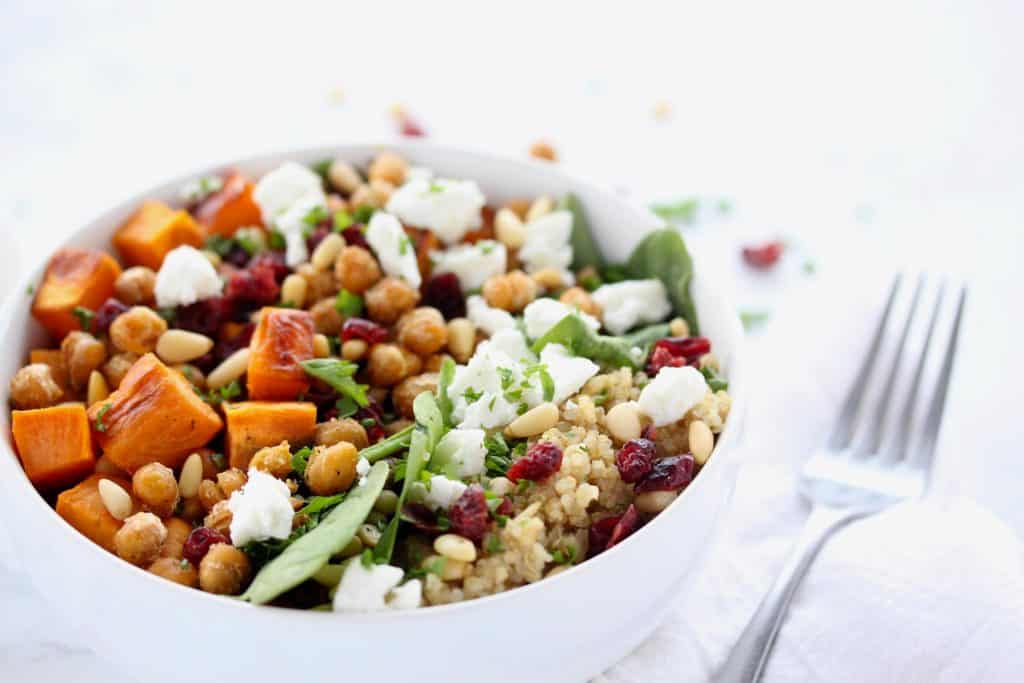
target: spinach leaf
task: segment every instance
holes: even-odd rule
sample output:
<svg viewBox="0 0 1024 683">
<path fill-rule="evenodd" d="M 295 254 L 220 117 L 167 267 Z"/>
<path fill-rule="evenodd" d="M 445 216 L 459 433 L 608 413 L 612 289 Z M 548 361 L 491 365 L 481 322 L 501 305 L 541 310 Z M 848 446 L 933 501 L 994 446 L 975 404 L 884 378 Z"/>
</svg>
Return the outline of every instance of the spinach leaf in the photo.
<svg viewBox="0 0 1024 683">
<path fill-rule="evenodd" d="M 379 460 L 409 447 L 411 435 L 414 429 L 414 425 L 411 425 L 378 442 L 363 449 L 359 453 L 360 457 L 366 458 L 369 462 L 373 463 Z"/>
<path fill-rule="evenodd" d="M 669 323 L 660 323 L 645 327 L 628 334 L 623 337 L 631 346 L 635 346 L 643 348 L 663 338 L 670 336 L 669 327 Z"/>
<path fill-rule="evenodd" d="M 539 354 L 548 343 L 562 344 L 573 355 L 585 357 L 605 366 L 639 368 L 638 362 L 631 353 L 631 345 L 623 338 L 600 335 L 592 330 L 577 314 L 573 313 L 565 317 L 534 342 L 532 351 Z"/>
<path fill-rule="evenodd" d="M 356 363 L 334 358 L 319 358 L 301 362 L 301 364 L 306 373 L 325 382 L 342 395 L 351 398 L 358 406 L 365 407 L 369 405 L 366 393 L 367 386 L 359 384 L 352 378 L 358 369 Z"/>
<path fill-rule="evenodd" d="M 682 238 L 676 230 L 667 228 L 655 231 L 647 235 L 635 248 L 626 264 L 626 270 L 631 278 L 640 279 L 656 278 L 661 280 L 665 286 L 674 309 L 675 313 L 686 320 L 693 335 L 699 334 L 699 329 L 695 306 L 690 293 L 690 285 L 693 274 L 693 263 Z"/>
<path fill-rule="evenodd" d="M 442 363 L 440 370 L 437 391 L 437 403 L 439 408 L 445 425 L 452 426 L 451 416 L 453 408 L 451 399 L 449 395 L 449 388 L 454 378 L 455 370 L 455 366 L 454 362 L 450 357 L 446 357 Z"/>
<path fill-rule="evenodd" d="M 559 202 L 557 208 L 561 210 L 567 210 L 572 214 L 573 220 L 570 241 L 573 253 L 573 259 L 571 265 L 574 270 L 579 270 L 590 265 L 599 270 L 604 268 L 605 261 L 594 238 L 582 207 L 577 197 L 571 193 L 562 197 Z"/>
<path fill-rule="evenodd" d="M 341 551 L 351 540 L 372 509 L 374 503 L 385 485 L 389 470 L 385 463 L 377 463 L 371 470 L 364 485 L 353 488 L 342 503 L 338 505 L 312 530 L 292 543 L 280 554 L 261 569 L 240 599 L 256 604 L 265 604 L 308 579 L 327 564 L 331 556 Z"/>
</svg>

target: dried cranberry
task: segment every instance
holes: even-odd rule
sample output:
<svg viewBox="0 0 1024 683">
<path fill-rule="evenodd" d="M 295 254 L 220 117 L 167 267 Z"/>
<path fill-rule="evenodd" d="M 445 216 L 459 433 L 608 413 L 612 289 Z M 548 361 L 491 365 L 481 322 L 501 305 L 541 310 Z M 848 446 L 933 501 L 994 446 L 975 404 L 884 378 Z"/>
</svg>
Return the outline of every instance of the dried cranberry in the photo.
<svg viewBox="0 0 1024 683">
<path fill-rule="evenodd" d="M 276 279 L 274 266 L 268 263 L 262 262 L 231 274 L 228 280 L 225 290 L 225 296 L 232 301 L 244 304 L 267 305 L 277 302 L 280 291 L 280 287 Z"/>
<path fill-rule="evenodd" d="M 683 455 L 666 457 L 655 462 L 651 471 L 644 479 L 637 484 L 634 490 L 638 492 L 661 491 L 674 491 L 683 489 L 692 480 L 695 464 L 694 456 L 688 454 Z"/>
<path fill-rule="evenodd" d="M 491 521 L 483 490 L 479 485 L 471 485 L 462 494 L 452 505 L 449 511 L 449 517 L 452 531 L 478 543 L 490 527 Z"/>
<path fill-rule="evenodd" d="M 614 516 L 592 522 L 588 534 L 588 556 L 592 557 L 600 553 L 606 548 L 609 541 L 616 526 L 621 518 L 621 516 Z"/>
<path fill-rule="evenodd" d="M 286 265 L 284 253 L 275 251 L 263 251 L 253 257 L 248 263 L 247 268 L 252 269 L 258 267 L 268 267 L 272 269 L 275 281 L 280 284 L 291 273 L 291 269 Z"/>
<path fill-rule="evenodd" d="M 107 331 L 114 320 L 123 313 L 129 310 L 129 307 L 118 299 L 112 297 L 107 299 L 96 311 L 94 323 L 96 331 L 101 333 Z"/>
<path fill-rule="evenodd" d="M 661 348 L 667 350 L 674 356 L 683 357 L 689 360 L 699 357 L 709 352 L 711 347 L 709 338 L 697 336 L 699 337 L 669 337 L 658 340 L 655 344 L 655 349 Z"/>
<path fill-rule="evenodd" d="M 496 515 L 510 516 L 514 510 L 513 505 L 510 499 L 506 497 L 507 498 L 502 498 L 502 502 L 498 505 L 494 512 L 495 516 Z"/>
<path fill-rule="evenodd" d="M 613 529 L 609 539 L 604 549 L 609 549 L 633 533 L 639 527 L 640 517 L 635 505 L 631 504 L 618 520 Z"/>
<path fill-rule="evenodd" d="M 447 320 L 466 316 L 466 306 L 457 275 L 453 273 L 444 273 L 431 278 L 422 285 L 421 290 L 423 305 L 437 308 Z"/>
<path fill-rule="evenodd" d="M 656 347 L 651 354 L 645 370 L 649 377 L 655 377 L 661 369 L 665 367 L 681 367 L 687 364 L 687 359 L 673 355 L 670 351 L 663 347 Z"/>
<path fill-rule="evenodd" d="M 628 483 L 635 483 L 641 480 L 650 473 L 656 453 L 656 446 L 654 442 L 643 438 L 629 440 L 619 451 L 616 456 L 616 464 L 622 480 Z"/>
<path fill-rule="evenodd" d="M 435 534 L 439 534 L 445 531 L 438 522 L 438 516 L 435 511 L 421 503 L 410 503 L 403 506 L 402 511 L 402 520 L 412 524 L 418 529 L 425 532 Z"/>
<path fill-rule="evenodd" d="M 775 265 L 779 261 L 785 245 L 780 241 L 771 241 L 758 246 L 744 247 L 742 250 L 742 255 L 745 262 L 752 267 L 760 269 L 767 269 Z"/>
<path fill-rule="evenodd" d="M 231 301 L 224 297 L 216 297 L 203 300 L 187 306 L 179 307 L 176 312 L 174 320 L 174 325 L 179 328 L 203 334 L 209 337 L 215 337 L 222 323 L 230 319 L 234 312 L 234 306 Z"/>
<path fill-rule="evenodd" d="M 322 226 L 318 226 L 306 239 L 307 248 L 311 254 L 316 248 L 330 232 L 328 227 Z"/>
<path fill-rule="evenodd" d="M 362 224 L 355 224 L 342 231 L 342 235 L 347 245 L 354 246 L 358 246 L 368 251 L 372 251 L 364 235 Z"/>
<path fill-rule="evenodd" d="M 514 482 L 524 479 L 535 481 L 540 481 L 548 477 L 560 468 L 563 455 L 562 450 L 555 444 L 548 442 L 538 442 L 529 448 L 525 455 L 512 464 L 507 471 L 507 478 Z"/>
<path fill-rule="evenodd" d="M 407 137 L 425 137 L 426 133 L 423 127 L 416 121 L 404 112 L 398 119 L 399 125 L 399 131 L 402 136 Z"/>
<path fill-rule="evenodd" d="M 183 556 L 194 565 L 198 567 L 200 562 L 212 546 L 218 543 L 229 543 L 228 538 L 223 534 L 213 529 L 206 527 L 200 527 L 195 529 L 190 533 L 183 546 Z"/>
<path fill-rule="evenodd" d="M 371 321 L 361 318 L 354 317 L 346 319 L 343 324 L 341 335 L 342 341 L 348 341 L 354 339 L 362 340 L 371 345 L 384 342 L 388 337 L 388 333 L 387 329 L 380 325 Z"/>
<path fill-rule="evenodd" d="M 251 260 L 251 256 L 248 251 L 236 244 L 230 248 L 227 254 L 222 257 L 223 261 L 232 265 L 240 269 L 246 267 Z"/>
<path fill-rule="evenodd" d="M 379 405 L 372 401 L 369 405 L 358 410 L 352 417 L 361 423 L 367 433 L 370 443 L 375 443 L 387 436 L 383 426 L 382 414 Z"/>
</svg>

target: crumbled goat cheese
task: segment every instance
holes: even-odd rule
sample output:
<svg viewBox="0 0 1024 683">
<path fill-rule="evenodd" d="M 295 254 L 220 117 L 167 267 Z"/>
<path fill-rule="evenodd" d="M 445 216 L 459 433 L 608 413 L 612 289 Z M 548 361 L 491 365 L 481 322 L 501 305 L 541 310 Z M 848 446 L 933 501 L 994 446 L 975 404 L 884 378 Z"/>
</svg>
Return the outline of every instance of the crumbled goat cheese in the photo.
<svg viewBox="0 0 1024 683">
<path fill-rule="evenodd" d="M 597 374 L 599 366 L 587 358 L 571 356 L 562 344 L 547 344 L 541 352 L 540 357 L 540 362 L 545 365 L 555 385 L 553 401 L 559 403 L 576 394 L 590 378 Z"/>
<path fill-rule="evenodd" d="M 305 218 L 318 209 L 326 209 L 326 199 L 321 178 L 310 169 L 298 163 L 289 161 L 262 177 L 257 183 L 253 191 L 253 199 L 260 208 L 264 224 L 276 228 L 283 236 L 286 243 L 286 263 L 293 268 L 308 259 L 309 255 L 304 232 L 309 226 Z"/>
<path fill-rule="evenodd" d="M 663 283 L 655 278 L 646 280 L 629 280 L 612 284 L 603 285 L 592 293 L 593 300 L 601 306 L 604 326 L 613 334 L 620 335 L 641 323 L 658 323 L 671 313 L 672 307 Z"/>
<path fill-rule="evenodd" d="M 210 262 L 200 251 L 190 246 L 184 245 L 176 248 L 167 254 L 157 276 L 154 293 L 157 305 L 161 307 L 172 307 L 188 305 L 200 300 L 219 296 L 223 288 L 223 282 Z"/>
<path fill-rule="evenodd" d="M 443 251 L 435 251 L 431 253 L 435 274 L 454 273 L 458 278 L 462 291 L 466 292 L 480 289 L 491 276 L 505 274 L 507 263 L 507 251 L 503 244 L 490 240 L 483 240 L 474 244 L 459 245 Z"/>
<path fill-rule="evenodd" d="M 232 514 L 230 533 L 233 544 L 240 547 L 252 541 L 287 538 L 291 534 L 294 514 L 290 499 L 291 493 L 284 483 L 271 475 L 256 469 L 250 469 L 247 482 L 243 487 L 234 492 L 228 501 L 228 508 Z"/>
<path fill-rule="evenodd" d="M 527 335 L 532 339 L 536 339 L 544 335 L 555 325 L 571 313 L 577 312 L 587 325 L 596 331 L 600 328 L 600 322 L 592 316 L 578 311 L 574 308 L 557 300 L 550 298 L 540 298 L 527 305 L 524 311 L 524 322 Z"/>
<path fill-rule="evenodd" d="M 371 218 L 365 234 L 365 238 L 377 256 L 383 271 L 391 276 L 403 279 L 412 287 L 418 289 L 422 281 L 414 246 L 397 218 L 391 214 L 381 211 L 376 211 Z"/>
<path fill-rule="evenodd" d="M 554 211 L 525 224 L 525 241 L 517 254 L 527 272 L 531 274 L 547 268 L 553 268 L 563 272 L 563 280 L 573 278 L 568 269 L 572 261 L 573 253 L 570 241 L 572 226 L 572 214 L 568 211 Z"/>
<path fill-rule="evenodd" d="M 421 600 L 421 587 L 418 581 L 411 581 L 401 586 L 399 584 L 404 576 L 404 570 L 394 566 L 372 564 L 366 567 L 358 557 L 349 561 L 342 575 L 333 600 L 334 611 L 375 611 L 389 608 L 398 609 L 418 608 Z"/>
<path fill-rule="evenodd" d="M 709 389 L 704 376 L 696 369 L 690 366 L 678 367 L 666 366 L 642 389 L 638 401 L 639 409 L 650 418 L 656 427 L 676 422 L 703 399 Z"/>
<path fill-rule="evenodd" d="M 496 308 L 490 307 L 480 295 L 474 295 L 467 298 L 466 302 L 468 319 L 477 327 L 489 335 L 493 335 L 502 329 L 515 328 L 515 319 L 506 311 Z"/>
<path fill-rule="evenodd" d="M 439 462 L 444 464 L 446 473 L 462 478 L 474 476 L 484 473 L 485 468 L 485 459 L 487 450 L 483 443 L 486 436 L 485 430 L 479 429 L 457 429 L 451 430 L 444 435 L 436 447 L 432 462 Z M 450 463 L 452 471 L 448 471 L 447 467 Z"/>
<path fill-rule="evenodd" d="M 425 496 L 424 503 L 433 510 L 448 509 L 463 494 L 468 487 L 463 482 L 451 479 L 441 475 L 435 475 L 430 478 L 429 488 Z"/>
<path fill-rule="evenodd" d="M 387 204 L 387 211 L 399 217 L 404 224 L 431 230 L 444 242 L 450 245 L 458 243 L 467 232 L 480 227 L 482 223 L 481 211 L 486 201 L 484 196 L 475 182 L 444 179 L 429 180 L 421 178 L 414 178 L 404 184 L 392 194 Z"/>
<path fill-rule="evenodd" d="M 536 362 L 536 358 L 526 347 L 521 333 L 514 329 L 500 330 L 493 338 L 480 344 L 467 365 L 458 365 L 448 393 L 453 403 L 453 419 L 459 427 L 466 429 L 480 428 L 491 429 L 507 425 L 522 413 L 540 403 L 543 397 L 539 375 L 524 376 L 525 368 Z"/>
</svg>

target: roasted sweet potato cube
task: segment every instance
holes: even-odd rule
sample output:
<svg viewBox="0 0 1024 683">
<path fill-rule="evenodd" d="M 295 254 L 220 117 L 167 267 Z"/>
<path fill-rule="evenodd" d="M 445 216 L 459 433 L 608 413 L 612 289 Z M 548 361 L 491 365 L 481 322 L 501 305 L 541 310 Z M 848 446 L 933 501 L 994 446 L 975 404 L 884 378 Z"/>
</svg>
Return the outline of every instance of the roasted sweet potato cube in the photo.
<svg viewBox="0 0 1024 683">
<path fill-rule="evenodd" d="M 199 222 L 205 226 L 210 233 L 231 236 L 241 227 L 262 225 L 261 210 L 252 197 L 254 184 L 239 172 L 233 171 L 227 175 L 221 189 L 207 197 L 201 202 L 194 212 Z"/>
<path fill-rule="evenodd" d="M 231 466 L 247 470 L 252 455 L 261 448 L 277 445 L 286 440 L 294 447 L 310 443 L 315 435 L 317 412 L 315 404 L 306 402 L 281 402 L 248 401 L 224 405 L 227 429 L 226 448 Z"/>
<path fill-rule="evenodd" d="M 178 246 L 185 245 L 199 247 L 204 243 L 205 231 L 185 210 L 175 210 L 160 201 L 146 201 L 135 214 L 118 229 L 113 238 L 113 242 L 124 262 L 131 266 L 146 266 L 155 270 L 159 269 L 166 254 Z"/>
<path fill-rule="evenodd" d="M 218 413 L 199 397 L 182 374 L 167 367 L 154 354 L 145 354 L 129 369 L 118 389 L 105 400 L 94 403 L 88 411 L 93 437 L 113 464 L 131 474 L 149 462 L 158 462 L 176 469 L 192 451 L 205 445 L 221 430 L 223 423 Z"/>
<path fill-rule="evenodd" d="M 123 523 L 111 516 L 103 504 L 98 488 L 100 479 L 108 479 L 121 486 L 126 492 L 131 493 L 131 483 L 125 479 L 115 476 L 94 474 L 74 487 L 63 492 L 57 498 L 56 511 L 69 524 L 91 540 L 110 552 L 115 554 L 114 537 Z"/>
<path fill-rule="evenodd" d="M 49 263 L 35 297 L 32 308 L 33 317 L 56 339 L 62 339 L 68 332 L 80 329 L 80 324 L 73 312 L 78 307 L 94 310 L 114 294 L 114 284 L 122 269 L 111 256 L 99 250 L 68 247 L 56 252 Z"/>
<path fill-rule="evenodd" d="M 49 490 L 74 485 L 93 471 L 96 459 L 91 440 L 88 420 L 84 406 L 80 404 L 68 404 L 33 410 L 16 410 L 12 412 L 12 431 L 17 451 L 27 476 L 34 485 L 43 490 Z"/>
<path fill-rule="evenodd" d="M 310 380 L 300 363 L 314 358 L 313 343 L 315 327 L 312 317 L 308 312 L 294 309 L 264 308 L 250 344 L 251 354 L 247 373 L 248 395 L 253 400 L 294 400 L 309 390 Z"/>
</svg>

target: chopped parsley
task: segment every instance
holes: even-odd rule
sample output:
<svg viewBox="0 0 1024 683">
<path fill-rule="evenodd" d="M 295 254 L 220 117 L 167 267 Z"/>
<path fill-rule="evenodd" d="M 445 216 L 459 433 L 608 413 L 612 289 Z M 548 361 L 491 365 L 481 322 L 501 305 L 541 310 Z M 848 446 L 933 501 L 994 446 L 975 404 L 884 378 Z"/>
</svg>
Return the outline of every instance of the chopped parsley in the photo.
<svg viewBox="0 0 1024 683">
<path fill-rule="evenodd" d="M 483 392 L 478 391 L 469 386 L 463 393 L 463 397 L 467 402 L 467 404 L 473 404 L 483 396 Z"/>
<path fill-rule="evenodd" d="M 286 242 L 282 233 L 276 230 L 270 230 L 268 237 L 268 241 L 269 247 L 273 250 L 281 251 L 286 249 Z"/>
<path fill-rule="evenodd" d="M 360 421 L 361 426 L 362 426 L 366 429 L 370 429 L 376 425 L 376 420 L 372 418 L 365 418 Z"/>
<path fill-rule="evenodd" d="M 208 392 L 204 392 L 197 387 L 193 386 L 194 392 L 207 403 L 215 406 L 238 397 L 242 394 L 242 387 L 239 380 L 235 380 L 230 383 L 217 389 L 212 389 Z"/>
<path fill-rule="evenodd" d="M 311 208 L 307 214 L 302 219 L 306 226 L 315 227 L 322 222 L 328 219 L 329 215 L 324 207 L 318 205 Z"/>
<path fill-rule="evenodd" d="M 498 534 L 492 534 L 494 533 L 486 535 L 484 543 L 484 550 L 489 555 L 494 555 L 504 551 L 504 547 Z"/>
<path fill-rule="evenodd" d="M 345 317 L 353 317 L 357 316 L 363 311 L 364 305 L 364 301 L 362 297 L 343 288 L 338 294 L 335 300 L 335 309 Z"/>
<path fill-rule="evenodd" d="M 420 567 L 410 570 L 406 574 L 406 578 L 417 578 L 425 576 L 428 574 L 434 574 L 440 577 L 444 570 L 446 559 L 442 556 L 438 556 L 433 559 L 425 563 Z"/>
<path fill-rule="evenodd" d="M 485 456 L 485 466 L 488 476 L 493 477 L 504 476 L 511 465 L 513 461 L 512 453 L 508 445 L 499 431 L 485 437 L 484 442 L 484 446 L 487 452 Z"/>
<path fill-rule="evenodd" d="M 82 331 L 88 332 L 92 332 L 92 325 L 96 314 L 92 311 L 86 308 L 79 306 L 75 306 L 72 312 L 74 316 L 78 319 L 79 325 Z"/>
<path fill-rule="evenodd" d="M 169 323 L 173 323 L 175 321 L 177 314 L 176 308 L 172 307 L 162 307 L 155 309 L 159 316 Z"/>
<path fill-rule="evenodd" d="M 484 240 L 479 243 L 479 248 L 482 254 L 487 255 L 491 254 L 494 250 L 496 246 L 495 242 L 491 240 Z"/>
<path fill-rule="evenodd" d="M 407 254 L 412 247 L 412 243 L 408 235 L 403 235 L 399 241 L 399 247 L 398 249 L 399 255 L 403 256 Z"/>
<path fill-rule="evenodd" d="M 301 364 L 306 373 L 325 382 L 341 395 L 350 397 L 359 407 L 365 407 L 370 404 L 366 395 L 367 385 L 357 383 L 353 377 L 358 369 L 358 365 L 348 361 L 332 358 L 321 358 L 304 361 Z"/>
<path fill-rule="evenodd" d="M 329 170 L 333 160 L 328 158 L 313 163 L 310 167 L 316 174 L 320 176 L 323 181 L 327 181 Z"/>
<path fill-rule="evenodd" d="M 497 370 L 501 378 L 501 387 L 503 391 L 508 390 L 512 385 L 514 381 L 513 371 L 509 368 L 503 367 L 498 367 Z"/>
<path fill-rule="evenodd" d="M 529 409 L 528 403 L 522 402 L 517 405 L 517 415 L 522 415 L 526 413 Z"/>
<path fill-rule="evenodd" d="M 361 224 L 367 224 L 376 210 L 373 206 L 362 205 L 355 208 L 352 214 L 353 222 Z"/>
<path fill-rule="evenodd" d="M 338 418 L 341 419 L 350 417 L 358 411 L 358 407 L 354 400 L 349 396 L 344 396 L 337 400 L 335 407 L 338 412 Z"/>
<path fill-rule="evenodd" d="M 309 447 L 304 447 L 291 455 L 291 463 L 293 471 L 302 476 L 304 476 L 308 465 L 308 462 L 313 452 Z"/>
<path fill-rule="evenodd" d="M 235 239 L 215 234 L 208 237 L 204 244 L 204 248 L 217 254 L 223 258 L 231 252 L 235 245 Z"/>
<path fill-rule="evenodd" d="M 100 408 L 95 419 L 94 424 L 96 431 L 103 433 L 107 431 L 107 426 L 102 422 L 108 411 L 112 408 L 112 404 L 108 403 Z"/>
<path fill-rule="evenodd" d="M 607 402 L 608 398 L 608 389 L 603 389 L 602 391 L 592 397 L 593 402 L 595 406 L 603 406 Z"/>
<path fill-rule="evenodd" d="M 728 381 L 723 378 L 710 366 L 706 366 L 699 369 L 701 373 L 704 376 L 710 389 L 714 392 L 728 389 Z"/>
<path fill-rule="evenodd" d="M 333 213 L 332 228 L 334 232 L 341 232 L 353 224 L 355 219 L 345 210 L 340 210 Z"/>
<path fill-rule="evenodd" d="M 579 278 L 579 284 L 588 291 L 592 292 L 599 288 L 603 284 L 600 276 L 595 273 L 587 273 L 587 274 Z"/>
<path fill-rule="evenodd" d="M 577 547 L 569 545 L 562 549 L 556 549 L 552 554 L 552 559 L 556 564 L 565 565 L 569 565 L 574 564 L 577 556 Z"/>
<path fill-rule="evenodd" d="M 439 183 L 435 181 L 431 181 L 428 187 L 428 193 L 439 193 L 444 192 L 444 187 Z"/>
<path fill-rule="evenodd" d="M 541 382 L 543 393 L 543 401 L 549 401 L 553 400 L 555 389 L 555 385 L 546 365 L 547 364 L 538 363 L 527 368 L 524 373 L 528 377 L 534 374 L 538 374 Z"/>
<path fill-rule="evenodd" d="M 522 494 L 529 490 L 533 486 L 534 482 L 530 480 L 526 479 L 522 479 L 518 482 L 516 491 L 518 494 Z"/>
</svg>

